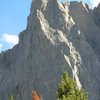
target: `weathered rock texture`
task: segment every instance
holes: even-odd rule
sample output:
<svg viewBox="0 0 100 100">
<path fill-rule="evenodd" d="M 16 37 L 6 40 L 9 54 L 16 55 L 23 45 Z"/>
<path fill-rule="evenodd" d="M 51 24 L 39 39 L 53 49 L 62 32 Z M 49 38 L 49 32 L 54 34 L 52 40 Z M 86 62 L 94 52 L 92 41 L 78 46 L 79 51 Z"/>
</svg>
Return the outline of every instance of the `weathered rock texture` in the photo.
<svg viewBox="0 0 100 100">
<path fill-rule="evenodd" d="M 16 100 L 32 100 L 32 98 L 31 93 L 33 89 L 37 90 L 39 94 L 41 94 L 43 100 L 56 100 L 56 92 L 59 81 L 60 81 L 62 72 L 67 69 L 69 75 L 74 77 L 80 89 L 82 87 L 88 92 L 89 96 L 89 100 L 100 100 L 100 43 L 99 45 L 100 39 L 100 5 L 96 8 L 93 10 L 89 9 L 88 5 L 81 2 L 74 2 L 63 4 L 56 0 L 33 0 L 32 3 L 29 18 L 28 16 L 27 29 L 20 33 L 19 38 L 19 44 L 17 45 L 12 49 L 1 53 L 0 56 L 0 100 L 7 100 L 12 93 L 15 99 Z"/>
</svg>

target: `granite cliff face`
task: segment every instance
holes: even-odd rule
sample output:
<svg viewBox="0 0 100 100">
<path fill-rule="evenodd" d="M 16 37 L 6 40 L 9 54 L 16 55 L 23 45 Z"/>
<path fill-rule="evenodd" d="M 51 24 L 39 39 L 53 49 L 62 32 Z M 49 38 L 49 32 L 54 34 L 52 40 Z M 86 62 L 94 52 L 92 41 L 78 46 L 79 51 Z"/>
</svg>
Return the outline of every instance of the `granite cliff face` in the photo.
<svg viewBox="0 0 100 100">
<path fill-rule="evenodd" d="M 56 92 L 59 81 L 60 81 L 62 72 L 67 69 L 69 75 L 74 77 L 80 89 L 82 87 L 88 92 L 89 96 L 89 100 L 100 100 L 100 44 L 99 46 L 100 38 L 100 19 L 99 21 L 100 15 L 100 5 L 96 8 L 93 10 L 89 9 L 88 5 L 81 2 L 73 2 L 64 4 L 56 0 L 33 0 L 32 3 L 29 18 L 28 16 L 27 29 L 20 33 L 19 38 L 19 44 L 14 47 L 13 49 L 5 51 L 0 54 L 0 100 L 7 100 L 12 92 L 13 96 L 14 95 L 15 100 L 30 100 L 32 99 L 31 95 L 32 89 L 36 89 L 43 98 L 43 100 L 56 100 Z"/>
</svg>

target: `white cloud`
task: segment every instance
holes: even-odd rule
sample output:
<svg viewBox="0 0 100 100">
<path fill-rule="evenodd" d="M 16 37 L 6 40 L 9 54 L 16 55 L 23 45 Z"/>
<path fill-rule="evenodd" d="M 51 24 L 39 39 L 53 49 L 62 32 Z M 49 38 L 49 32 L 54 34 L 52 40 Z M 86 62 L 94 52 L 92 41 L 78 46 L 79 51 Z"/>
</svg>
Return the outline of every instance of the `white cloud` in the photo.
<svg viewBox="0 0 100 100">
<path fill-rule="evenodd" d="M 13 47 L 16 43 L 17 45 L 19 41 L 19 39 L 17 35 L 10 35 L 6 33 L 4 33 L 3 36 L 3 40 L 9 44 L 11 46 L 9 47 Z"/>
<path fill-rule="evenodd" d="M 0 44 L 0 52 L 1 52 L 3 45 L 4 44 Z"/>
<path fill-rule="evenodd" d="M 92 7 L 97 7 L 100 2 L 100 0 L 90 0 L 92 5 Z"/>
</svg>

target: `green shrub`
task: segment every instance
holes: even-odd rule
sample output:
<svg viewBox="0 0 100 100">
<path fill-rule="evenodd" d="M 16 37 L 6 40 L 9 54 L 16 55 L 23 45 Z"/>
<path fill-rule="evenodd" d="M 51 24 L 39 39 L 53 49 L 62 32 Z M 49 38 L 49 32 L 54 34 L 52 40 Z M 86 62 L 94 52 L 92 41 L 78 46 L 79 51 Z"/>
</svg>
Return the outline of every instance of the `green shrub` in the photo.
<svg viewBox="0 0 100 100">
<path fill-rule="evenodd" d="M 62 78 L 61 82 L 58 87 L 57 94 L 57 100 L 87 100 L 87 96 L 85 91 L 83 89 L 79 89 L 77 86 L 76 81 L 68 76 L 67 72 L 64 72 L 62 76 Z"/>
</svg>

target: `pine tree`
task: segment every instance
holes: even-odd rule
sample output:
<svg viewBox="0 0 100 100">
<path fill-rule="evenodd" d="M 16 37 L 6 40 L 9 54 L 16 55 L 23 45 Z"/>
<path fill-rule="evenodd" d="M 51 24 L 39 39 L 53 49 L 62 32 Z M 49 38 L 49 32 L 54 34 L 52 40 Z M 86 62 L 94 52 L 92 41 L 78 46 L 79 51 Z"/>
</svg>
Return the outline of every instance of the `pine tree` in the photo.
<svg viewBox="0 0 100 100">
<path fill-rule="evenodd" d="M 76 81 L 68 76 L 67 72 L 64 72 L 62 76 L 62 79 L 58 87 L 57 94 L 57 100 L 87 100 L 87 96 L 85 91 L 83 89 L 79 89 L 77 86 Z"/>
<path fill-rule="evenodd" d="M 10 100 L 14 100 L 14 98 L 12 94 L 10 96 Z"/>
</svg>

